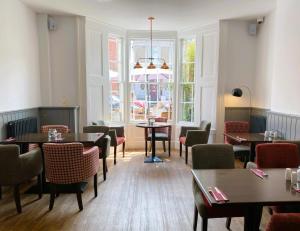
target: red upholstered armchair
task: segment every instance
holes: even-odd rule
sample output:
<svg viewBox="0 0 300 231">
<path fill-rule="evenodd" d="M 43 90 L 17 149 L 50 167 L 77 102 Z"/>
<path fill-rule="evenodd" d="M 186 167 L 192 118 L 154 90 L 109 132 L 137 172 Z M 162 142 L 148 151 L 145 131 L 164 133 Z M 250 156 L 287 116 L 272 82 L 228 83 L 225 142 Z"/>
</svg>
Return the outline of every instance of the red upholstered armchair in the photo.
<svg viewBox="0 0 300 231">
<path fill-rule="evenodd" d="M 45 162 L 46 177 L 51 184 L 51 190 L 49 210 L 52 210 L 54 203 L 55 195 L 57 192 L 57 185 L 66 184 L 70 184 L 76 186 L 77 199 L 80 211 L 83 209 L 80 182 L 86 180 L 92 176 L 94 176 L 94 187 L 95 197 L 97 197 L 97 172 L 99 168 L 99 151 L 98 147 L 93 147 L 88 149 L 84 149 L 83 144 L 79 143 L 68 143 L 62 144 L 50 143 L 48 144 L 44 144 L 43 146 Z"/>
<path fill-rule="evenodd" d="M 298 152 L 298 147 L 296 144 L 286 143 L 272 143 L 268 144 L 258 144 L 256 147 L 256 164 L 258 168 L 296 168 L 299 166 L 300 160 Z M 286 212 L 291 212 L 300 211 L 300 207 L 296 205 L 292 206 L 286 205 L 288 206 L 274 206 L 270 207 L 270 213 L 277 212 L 275 213 Z"/>
<path fill-rule="evenodd" d="M 114 164 L 116 164 L 117 146 L 121 145 L 122 143 L 123 158 L 125 155 L 125 136 L 124 127 L 122 126 L 118 127 L 111 127 L 109 131 L 109 135 L 111 138 L 111 142 L 110 144 L 113 148 L 114 146 Z"/>
<path fill-rule="evenodd" d="M 166 149 L 165 142 L 168 141 L 168 153 L 170 157 L 171 151 L 171 141 L 172 127 L 170 126 L 168 127 L 160 128 L 156 128 L 155 131 L 155 140 L 158 141 L 162 141 L 163 145 L 164 152 L 166 152 Z M 147 157 L 147 153 L 148 141 L 151 141 L 152 133 L 151 129 L 145 129 L 145 154 Z M 157 117 L 156 119 L 155 117 L 155 122 L 162 122 L 166 123 L 168 119 L 163 117 Z"/>
<path fill-rule="evenodd" d="M 256 147 L 256 163 L 258 168 L 297 168 L 299 165 L 299 160 L 298 147 L 296 144 L 284 143 L 271 143 L 269 144 L 258 144 Z"/>
<path fill-rule="evenodd" d="M 282 213 L 280 214 L 276 214 L 272 215 L 271 219 L 267 226 L 266 231 L 295 231 L 300 230 L 300 213 Z"/>
<path fill-rule="evenodd" d="M 224 143 L 233 145 L 233 148 L 235 156 L 240 156 L 244 161 L 244 167 L 246 167 L 246 165 L 249 159 L 250 155 L 250 147 L 245 145 L 240 145 L 239 143 L 232 139 L 226 136 L 224 136 Z M 225 124 L 224 129 L 224 133 L 248 133 L 250 129 L 249 122 L 245 121 L 226 121 Z"/>
</svg>

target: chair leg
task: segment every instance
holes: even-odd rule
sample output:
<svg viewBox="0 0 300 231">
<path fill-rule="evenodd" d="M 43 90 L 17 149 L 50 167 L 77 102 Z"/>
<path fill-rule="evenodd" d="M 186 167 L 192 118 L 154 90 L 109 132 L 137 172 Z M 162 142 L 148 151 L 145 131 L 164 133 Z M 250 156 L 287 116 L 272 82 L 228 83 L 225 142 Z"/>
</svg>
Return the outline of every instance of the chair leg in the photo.
<svg viewBox="0 0 300 231">
<path fill-rule="evenodd" d="M 38 182 L 37 182 L 39 190 L 39 199 L 43 198 L 42 197 L 43 189 L 42 178 L 42 174 L 39 174 L 37 178 L 38 178 Z"/>
<path fill-rule="evenodd" d="M 182 143 L 180 143 L 180 158 L 182 155 Z"/>
<path fill-rule="evenodd" d="M 186 155 L 185 159 L 185 163 L 188 164 L 188 146 L 185 146 L 185 157 Z"/>
<path fill-rule="evenodd" d="M 19 185 L 15 185 L 14 188 L 14 198 L 16 206 L 17 212 L 20 213 L 22 212 L 21 204 L 20 199 Z"/>
<path fill-rule="evenodd" d="M 103 176 L 104 182 L 106 179 L 106 175 L 107 169 L 106 165 L 107 165 L 106 161 L 106 157 L 103 157 L 103 162 L 102 160 L 103 164 Z"/>
<path fill-rule="evenodd" d="M 198 216 L 198 212 L 196 204 L 194 207 L 194 217 L 193 226 L 193 230 L 196 231 L 197 229 Z"/>
<path fill-rule="evenodd" d="M 208 223 L 208 219 L 207 218 L 203 218 L 202 216 L 202 231 L 207 231 Z"/>
<path fill-rule="evenodd" d="M 98 194 L 97 191 L 98 181 L 98 177 L 97 172 L 94 176 L 94 194 L 96 198 Z"/>
<path fill-rule="evenodd" d="M 148 142 L 145 138 L 145 157 L 147 157 L 148 146 Z"/>
<path fill-rule="evenodd" d="M 123 148 L 122 146 L 123 155 L 123 159 L 125 156 L 125 142 L 123 142 Z"/>
<path fill-rule="evenodd" d="M 163 145 L 163 149 L 165 153 L 166 152 L 166 148 L 165 141 L 162 141 Z"/>
<path fill-rule="evenodd" d="M 117 150 L 117 146 L 114 146 L 114 165 L 116 165 L 116 158 Z"/>
<path fill-rule="evenodd" d="M 82 198 L 82 196 L 80 184 L 79 182 L 76 187 L 77 189 L 76 196 L 77 194 L 77 200 L 80 211 L 84 210 L 83 209 Z"/>
<path fill-rule="evenodd" d="M 49 210 L 52 210 L 54 205 L 55 198 L 56 192 L 56 185 L 51 183 L 50 186 L 50 199 Z"/>
<path fill-rule="evenodd" d="M 228 217 L 226 220 L 226 227 L 229 231 L 230 230 L 231 218 L 232 217 Z"/>
<path fill-rule="evenodd" d="M 171 155 L 171 140 L 169 140 L 168 142 L 168 146 L 169 158 Z"/>
</svg>

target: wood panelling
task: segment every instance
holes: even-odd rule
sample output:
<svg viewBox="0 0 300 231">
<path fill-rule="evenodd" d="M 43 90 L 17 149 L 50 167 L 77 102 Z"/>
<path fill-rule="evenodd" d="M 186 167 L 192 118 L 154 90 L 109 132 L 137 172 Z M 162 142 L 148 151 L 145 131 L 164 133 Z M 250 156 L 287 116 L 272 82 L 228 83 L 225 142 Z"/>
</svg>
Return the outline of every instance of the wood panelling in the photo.
<svg viewBox="0 0 300 231">
<path fill-rule="evenodd" d="M 289 140 L 300 140 L 300 116 L 280 113 L 270 111 L 270 112 L 267 113 L 267 130 L 274 130 L 278 131 L 283 138 Z"/>
<path fill-rule="evenodd" d="M 16 120 L 28 117 L 34 117 L 38 118 L 38 110 L 37 108 L 34 108 L 30 109 L 26 109 L 13 111 L 5 112 L 0 113 L 0 140 L 5 139 L 6 137 L 6 124 L 10 121 Z"/>
<path fill-rule="evenodd" d="M 60 194 L 56 200 L 52 211 L 48 212 L 49 195 L 44 195 L 41 200 L 37 200 L 37 195 L 21 194 L 21 201 L 23 208 L 23 214 L 17 215 L 11 189 L 5 187 L 3 198 L 0 202 L 0 231 L 21 230 L 44 230 L 55 230 L 74 231 L 78 230 L 113 231 L 123 230 L 134 231 L 146 230 L 161 231 L 187 231 L 192 230 L 194 198 L 192 192 L 192 176 L 190 166 L 184 164 L 184 159 L 179 157 L 178 153 L 173 151 L 170 159 L 166 154 L 157 153 L 166 161 L 159 164 L 143 164 L 144 152 L 127 152 L 124 159 L 119 152 L 117 165 L 113 165 L 112 154 L 108 159 L 108 173 L 106 182 L 100 180 L 98 184 L 98 197 L 94 198 L 92 179 L 90 179 L 87 190 L 83 194 L 83 211 L 79 212 L 75 194 Z M 210 219 L 208 223 L 208 230 L 225 231 L 225 219 Z M 243 231 L 243 218 L 233 218 L 231 228 L 235 231 Z M 269 218 L 268 214 L 264 212 L 261 228 L 264 228 Z M 198 231 L 201 229 L 201 219 L 199 219 Z M 242 167 L 241 163 L 237 161 L 237 166 Z M 30 185 L 26 185 L 22 192 Z M 101 174 L 101 168 L 98 173 Z"/>
</svg>

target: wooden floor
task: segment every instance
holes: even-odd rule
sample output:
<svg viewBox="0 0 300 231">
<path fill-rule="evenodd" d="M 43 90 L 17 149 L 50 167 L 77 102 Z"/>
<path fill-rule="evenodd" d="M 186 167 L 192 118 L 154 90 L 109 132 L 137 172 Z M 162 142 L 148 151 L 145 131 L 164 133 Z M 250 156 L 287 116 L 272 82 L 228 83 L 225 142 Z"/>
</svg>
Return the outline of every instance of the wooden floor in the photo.
<svg viewBox="0 0 300 231">
<path fill-rule="evenodd" d="M 104 183 L 102 180 L 101 169 L 99 170 L 98 197 L 94 198 L 92 181 L 90 181 L 88 188 L 83 194 L 83 200 L 84 208 L 82 212 L 79 212 L 75 194 L 60 194 L 56 200 L 52 211 L 48 212 L 49 199 L 49 195 L 44 195 L 41 200 L 36 200 L 38 196 L 22 194 L 21 201 L 23 209 L 23 213 L 18 215 L 16 211 L 11 188 L 5 187 L 3 198 L 0 202 L 0 230 L 6 231 L 15 230 L 68 230 L 72 231 L 95 230 L 152 230 L 156 231 L 165 230 L 176 230 L 180 231 L 187 230 L 192 230 L 193 214 L 193 197 L 191 187 L 192 175 L 191 177 L 190 167 L 185 165 L 183 158 L 179 158 L 178 154 L 173 152 L 172 157 L 168 158 L 166 154 L 159 155 L 164 159 L 164 163 L 154 164 L 143 164 L 144 154 L 141 152 L 127 152 L 125 158 L 121 158 L 121 152 L 119 155 L 116 166 L 113 166 L 111 156 L 108 161 L 109 165 L 107 179 Z M 208 229 L 219 231 L 225 230 L 225 219 L 210 219 Z M 231 226 L 232 230 L 243 230 L 243 218 L 233 218 Z M 270 216 L 264 211 L 263 219 L 261 227 L 263 229 Z M 22 189 L 23 192 L 30 185 L 26 185 Z M 237 166 L 242 166 L 237 161 Z M 200 230 L 200 224 L 197 229 Z"/>
</svg>

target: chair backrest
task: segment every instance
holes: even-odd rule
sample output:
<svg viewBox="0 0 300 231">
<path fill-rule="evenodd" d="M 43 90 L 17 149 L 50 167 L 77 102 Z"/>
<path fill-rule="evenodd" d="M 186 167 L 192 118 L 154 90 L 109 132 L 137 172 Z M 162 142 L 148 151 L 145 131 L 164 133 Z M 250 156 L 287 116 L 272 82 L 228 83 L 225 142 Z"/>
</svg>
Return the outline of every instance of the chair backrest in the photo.
<svg viewBox="0 0 300 231">
<path fill-rule="evenodd" d="M 226 133 L 248 133 L 249 131 L 249 122 L 245 121 L 227 121 L 225 122 L 224 131 Z M 228 137 L 227 138 L 225 135 L 224 140 L 225 143 L 234 145 L 239 143 L 233 140 Z"/>
<path fill-rule="evenodd" d="M 109 129 L 109 127 L 107 126 L 101 126 L 94 125 L 90 126 L 87 126 L 83 127 L 83 132 L 86 133 L 104 133 L 104 135 L 108 135 Z"/>
<path fill-rule="evenodd" d="M 199 126 L 200 130 L 204 130 L 208 132 L 210 132 L 211 126 L 211 122 L 205 120 L 201 121 L 200 126 L 200 128 Z"/>
<path fill-rule="evenodd" d="M 52 143 L 47 143 L 43 145 L 45 161 L 45 165 L 46 177 L 50 182 L 58 184 L 68 184 L 77 183 L 87 179 L 94 174 L 94 169 L 93 165 L 94 163 L 92 159 L 86 158 L 89 156 L 83 155 L 83 144 L 79 143 L 66 143 L 62 144 Z M 98 153 L 96 159 L 98 162 Z"/>
<path fill-rule="evenodd" d="M 192 148 L 192 168 L 195 169 L 229 169 L 234 168 L 234 156 L 233 149 L 232 145 L 226 144 L 200 144 L 198 145 L 194 145 Z"/>
<path fill-rule="evenodd" d="M 299 158 L 300 156 L 300 141 L 298 140 L 276 140 L 272 142 L 275 143 L 287 143 L 296 144 L 298 148 Z"/>
<path fill-rule="evenodd" d="M 256 147 L 256 163 L 259 169 L 260 168 L 295 168 L 299 166 L 299 161 L 300 161 L 298 152 L 298 148 L 297 145 L 293 144 L 285 143 L 272 143 L 270 144 L 258 144 Z"/>
<path fill-rule="evenodd" d="M 158 133 L 161 133 L 168 134 L 168 130 L 170 130 L 166 127 L 164 128 L 158 128 L 154 130 Z M 167 123 L 168 119 L 163 117 L 157 117 L 156 119 L 155 117 L 155 122 L 162 122 Z"/>
<path fill-rule="evenodd" d="M 18 145 L 10 144 L 8 145 L 0 145 L 0 185 L 4 182 L 9 182 L 9 178 L 13 177 L 17 174 L 19 167 L 20 169 L 20 164 L 19 159 L 20 149 Z"/>
<path fill-rule="evenodd" d="M 70 130 L 69 130 L 68 126 L 64 125 L 45 125 L 41 126 L 41 133 L 48 133 L 49 129 L 56 129 L 58 133 L 69 133 Z"/>
</svg>

